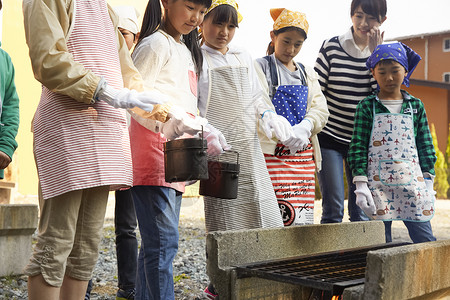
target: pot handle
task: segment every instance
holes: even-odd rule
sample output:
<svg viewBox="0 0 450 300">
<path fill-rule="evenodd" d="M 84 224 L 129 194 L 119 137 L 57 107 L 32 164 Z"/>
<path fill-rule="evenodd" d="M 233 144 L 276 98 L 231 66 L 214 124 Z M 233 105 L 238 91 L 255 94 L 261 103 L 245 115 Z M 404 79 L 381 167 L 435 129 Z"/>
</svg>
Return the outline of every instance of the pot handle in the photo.
<svg viewBox="0 0 450 300">
<path fill-rule="evenodd" d="M 201 133 L 202 147 L 202 151 L 204 151 L 204 142 L 203 144 L 204 136 L 204 128 L 202 124 L 201 126 L 201 130 L 202 128 Z"/>
<path fill-rule="evenodd" d="M 236 163 L 239 164 L 239 152 L 234 150 L 224 150 L 224 152 L 231 152 L 236 154 Z M 220 163 L 220 158 L 221 154 L 219 154 L 218 156 L 218 160 Z"/>
</svg>

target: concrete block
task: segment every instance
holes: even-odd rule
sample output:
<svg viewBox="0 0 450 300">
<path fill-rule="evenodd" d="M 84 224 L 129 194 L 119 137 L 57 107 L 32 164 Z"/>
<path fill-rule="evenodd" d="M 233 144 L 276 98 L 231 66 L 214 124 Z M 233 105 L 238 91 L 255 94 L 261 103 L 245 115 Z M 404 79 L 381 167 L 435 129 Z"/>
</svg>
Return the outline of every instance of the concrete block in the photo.
<svg viewBox="0 0 450 300">
<path fill-rule="evenodd" d="M 248 299 L 277 299 L 288 300 L 309 299 L 309 295 L 311 294 L 311 289 L 287 283 L 277 282 L 275 285 L 273 281 L 265 279 L 252 277 L 237 279 L 235 271 L 231 271 L 231 291 L 229 296 L 231 300 Z M 222 297 L 221 293 L 219 297 Z"/>
<path fill-rule="evenodd" d="M 238 265 L 255 262 L 330 251 L 380 244 L 385 242 L 383 221 L 372 221 L 370 222 L 352 222 L 333 224 L 319 224 L 281 228 L 215 232 L 208 234 L 206 242 L 207 260 L 207 273 L 210 279 L 215 285 L 221 299 L 231 299 L 232 295 L 240 292 L 233 289 L 239 289 L 239 285 L 231 280 L 231 270 Z"/>
<path fill-rule="evenodd" d="M 0 180 L 0 204 L 9 204 L 11 200 L 11 192 L 15 187 L 16 186 L 14 182 L 4 181 L 5 180 Z"/>
<path fill-rule="evenodd" d="M 364 285 L 362 284 L 360 285 L 359 285 L 351 287 L 344 289 L 344 291 L 342 295 L 342 300 L 364 300 L 363 296 L 364 290 Z"/>
<path fill-rule="evenodd" d="M 26 265 L 31 255 L 32 247 L 32 235 L 35 231 L 37 227 L 38 217 L 38 209 L 37 205 L 7 204 L 1 204 L 0 209 L 0 276 L 15 275 L 22 274 L 23 269 Z"/>
<path fill-rule="evenodd" d="M 367 258 L 367 263 L 364 293 L 364 299 L 370 300 L 374 299 L 378 300 L 391 299 L 437 299 L 436 297 L 444 295 L 450 295 L 450 240 L 439 241 L 409 245 L 373 251 L 369 251 Z"/>
</svg>

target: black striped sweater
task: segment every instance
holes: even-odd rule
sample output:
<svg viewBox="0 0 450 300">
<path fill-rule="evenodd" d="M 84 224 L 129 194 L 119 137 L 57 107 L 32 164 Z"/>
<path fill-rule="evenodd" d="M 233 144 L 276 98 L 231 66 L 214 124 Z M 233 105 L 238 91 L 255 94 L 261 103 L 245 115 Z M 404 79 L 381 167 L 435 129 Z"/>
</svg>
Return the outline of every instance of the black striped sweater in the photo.
<svg viewBox="0 0 450 300">
<path fill-rule="evenodd" d="M 351 56 L 344 50 L 339 41 L 339 37 L 337 36 L 325 41 L 324 41 L 315 64 L 315 70 L 319 75 L 319 80 L 323 93 L 327 100 L 327 103 L 330 114 L 328 121 L 321 133 L 336 141 L 346 145 L 350 143 L 352 135 L 354 119 L 357 104 L 372 93 L 376 87 L 376 82 L 365 65 L 367 58 L 356 58 Z"/>
</svg>

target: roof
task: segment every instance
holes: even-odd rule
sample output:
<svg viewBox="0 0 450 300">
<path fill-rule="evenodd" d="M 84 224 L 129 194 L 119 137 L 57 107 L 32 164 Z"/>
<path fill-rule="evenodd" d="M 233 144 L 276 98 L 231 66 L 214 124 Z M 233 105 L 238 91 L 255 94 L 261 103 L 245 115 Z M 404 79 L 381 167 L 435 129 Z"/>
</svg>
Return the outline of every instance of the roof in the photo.
<svg viewBox="0 0 450 300">
<path fill-rule="evenodd" d="M 439 88 L 443 89 L 450 90 L 450 83 L 433 81 L 427 80 L 418 79 L 410 78 L 410 83 L 413 85 L 423 86 L 435 88 Z"/>
<path fill-rule="evenodd" d="M 388 41 L 399 41 L 409 39 L 420 38 L 424 38 L 424 37 L 441 35 L 446 34 L 450 34 L 450 30 L 440 30 L 442 31 L 428 32 L 404 36 L 395 37 L 387 39 L 385 40 Z"/>
</svg>

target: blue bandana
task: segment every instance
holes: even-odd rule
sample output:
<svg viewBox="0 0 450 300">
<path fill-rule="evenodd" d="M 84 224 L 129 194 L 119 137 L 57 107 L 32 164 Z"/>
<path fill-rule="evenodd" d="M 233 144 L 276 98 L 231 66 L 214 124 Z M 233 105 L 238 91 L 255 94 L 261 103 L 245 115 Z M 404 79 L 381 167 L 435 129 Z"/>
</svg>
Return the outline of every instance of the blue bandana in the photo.
<svg viewBox="0 0 450 300">
<path fill-rule="evenodd" d="M 418 54 L 406 45 L 397 41 L 396 43 L 384 44 L 378 45 L 374 51 L 368 59 L 366 65 L 368 69 L 373 69 L 378 62 L 382 60 L 393 60 L 401 64 L 407 70 L 407 74 L 402 83 L 409 88 L 409 79 L 412 73 L 419 62 L 421 58 Z"/>
</svg>

